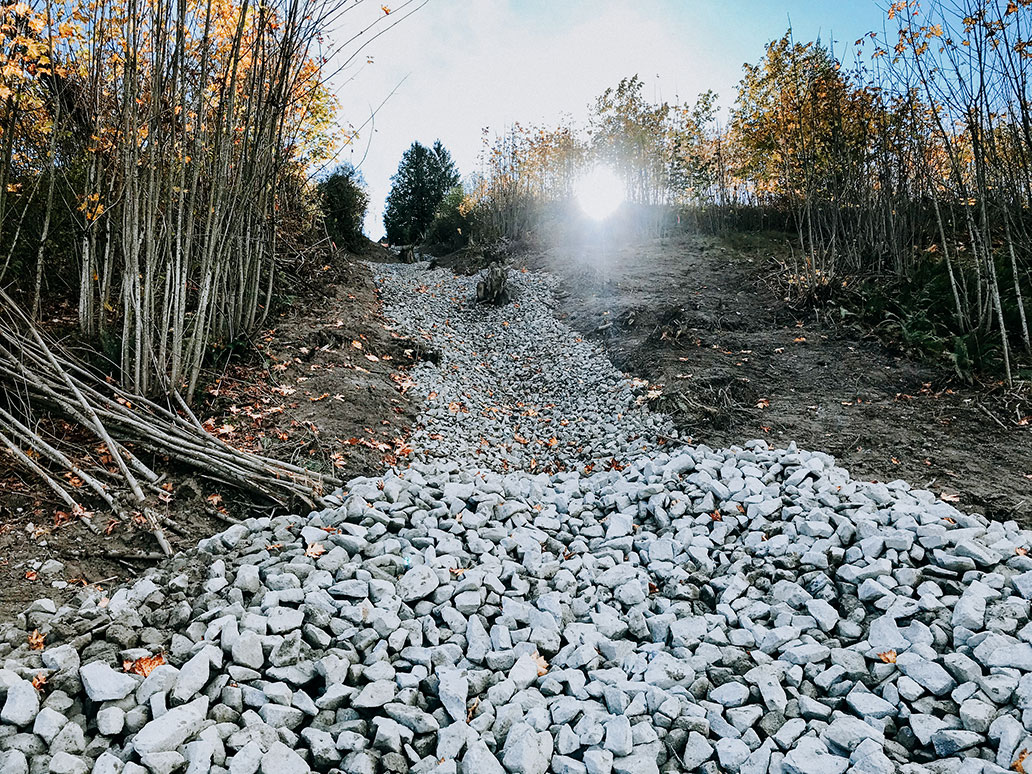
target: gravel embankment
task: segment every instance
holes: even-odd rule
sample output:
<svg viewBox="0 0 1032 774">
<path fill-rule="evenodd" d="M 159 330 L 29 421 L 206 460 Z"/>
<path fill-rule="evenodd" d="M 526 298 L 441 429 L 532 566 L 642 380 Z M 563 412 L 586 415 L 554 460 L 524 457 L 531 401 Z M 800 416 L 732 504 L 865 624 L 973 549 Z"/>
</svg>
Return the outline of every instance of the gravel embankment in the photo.
<svg viewBox="0 0 1032 774">
<path fill-rule="evenodd" d="M 6 630 L 0 653 L 0 772 L 69 774 L 383 772 L 487 774 L 641 774 L 684 771 L 807 774 L 1021 771 L 1032 742 L 1031 532 L 966 514 L 907 484 L 857 482 L 822 453 L 769 449 L 763 440 L 728 449 L 674 447 L 668 422 L 639 406 L 640 389 L 626 384 L 598 351 L 553 321 L 546 279 L 516 274 L 513 307 L 471 309 L 471 281 L 417 267 L 383 267 L 382 291 L 387 312 L 411 335 L 422 330 L 443 353 L 439 366 L 421 365 L 412 376 L 429 397 L 412 465 L 377 478 L 355 479 L 330 510 L 303 517 L 255 518 L 227 530 L 110 597 L 87 588 L 65 609 L 43 599 Z M 123 672 L 123 663 L 163 653 L 166 661 L 144 677 Z M 31 650 L 26 638 L 34 629 L 46 634 L 45 650 Z"/>
</svg>

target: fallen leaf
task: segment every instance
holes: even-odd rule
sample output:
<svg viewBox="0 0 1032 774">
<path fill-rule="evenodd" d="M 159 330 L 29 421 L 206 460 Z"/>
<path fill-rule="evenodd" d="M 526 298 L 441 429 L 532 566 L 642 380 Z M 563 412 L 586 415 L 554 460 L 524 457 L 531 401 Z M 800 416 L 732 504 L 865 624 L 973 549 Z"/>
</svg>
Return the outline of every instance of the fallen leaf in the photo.
<svg viewBox="0 0 1032 774">
<path fill-rule="evenodd" d="M 127 673 L 136 674 L 145 677 L 149 676 L 156 667 L 165 664 L 166 662 L 163 654 L 159 654 L 149 657 L 143 657 L 133 660 L 129 660 L 123 661 L 123 671 Z"/>
<path fill-rule="evenodd" d="M 32 684 L 34 688 L 39 692 L 47 682 L 47 678 L 44 673 L 40 672 L 35 675 L 32 680 Z"/>
<path fill-rule="evenodd" d="M 44 646 L 45 635 L 41 633 L 36 628 L 28 637 L 27 641 L 32 650 L 43 650 Z"/>
<path fill-rule="evenodd" d="M 313 543 L 305 550 L 305 555 L 311 558 L 316 558 L 326 553 L 325 547 L 320 543 Z"/>
<path fill-rule="evenodd" d="M 38 579 L 38 573 L 33 570 L 27 570 L 24 577 L 30 581 L 34 581 Z"/>
<path fill-rule="evenodd" d="M 883 663 L 896 663 L 897 659 L 897 652 L 894 650 L 889 650 L 884 652 L 878 653 L 878 657 L 882 660 Z"/>
<path fill-rule="evenodd" d="M 548 661 L 535 650 L 532 655 L 532 656 L 537 666 L 538 677 L 547 674 L 549 667 Z"/>
</svg>

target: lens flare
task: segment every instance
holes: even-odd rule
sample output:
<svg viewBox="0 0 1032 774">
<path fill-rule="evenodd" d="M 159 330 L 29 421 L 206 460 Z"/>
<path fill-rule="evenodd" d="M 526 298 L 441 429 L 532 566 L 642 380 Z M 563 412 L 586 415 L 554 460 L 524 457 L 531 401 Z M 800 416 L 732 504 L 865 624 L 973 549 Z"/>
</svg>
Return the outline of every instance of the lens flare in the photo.
<svg viewBox="0 0 1032 774">
<path fill-rule="evenodd" d="M 623 183 L 613 171 L 604 167 L 597 167 L 579 180 L 574 189 L 576 199 L 583 212 L 588 216 L 596 220 L 603 220 L 613 214 L 625 200 L 625 191 Z"/>
</svg>

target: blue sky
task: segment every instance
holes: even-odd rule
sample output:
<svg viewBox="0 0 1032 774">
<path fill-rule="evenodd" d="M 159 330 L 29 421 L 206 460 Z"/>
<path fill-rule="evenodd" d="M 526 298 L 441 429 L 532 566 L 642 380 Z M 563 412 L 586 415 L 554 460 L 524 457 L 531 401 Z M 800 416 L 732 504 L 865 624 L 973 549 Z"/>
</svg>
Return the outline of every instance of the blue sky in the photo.
<svg viewBox="0 0 1032 774">
<path fill-rule="evenodd" d="M 382 236 L 383 203 L 402 153 L 415 139 L 428 144 L 439 138 L 450 149 L 464 175 L 475 169 L 483 127 L 499 130 L 514 122 L 553 123 L 565 113 L 582 123 L 593 98 L 622 77 L 638 73 L 646 82 L 649 95 L 658 100 L 689 100 L 708 88 L 716 90 L 725 106 L 731 103 L 743 63 L 759 60 L 766 42 L 785 33 L 790 20 L 797 39 L 836 39 L 838 52 L 850 52 L 854 41 L 870 30 L 881 30 L 885 16 L 881 3 L 870 0 L 791 2 L 676 0 L 430 0 L 424 8 L 364 48 L 361 62 L 337 80 L 344 118 L 360 126 L 393 88 L 405 79 L 352 148 L 339 157 L 360 164 L 372 197 L 366 231 L 374 239 Z M 382 14 L 377 0 L 345 16 L 346 24 L 334 33 L 338 38 L 352 31 L 363 13 L 367 20 Z"/>
</svg>

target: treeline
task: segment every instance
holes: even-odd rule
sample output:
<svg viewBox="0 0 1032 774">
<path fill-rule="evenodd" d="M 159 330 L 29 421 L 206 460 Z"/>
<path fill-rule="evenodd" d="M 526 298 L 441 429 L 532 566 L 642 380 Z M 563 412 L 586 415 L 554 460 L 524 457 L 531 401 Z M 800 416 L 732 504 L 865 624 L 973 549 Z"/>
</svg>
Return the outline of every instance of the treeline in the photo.
<svg viewBox="0 0 1032 774">
<path fill-rule="evenodd" d="M 127 389 L 145 393 L 181 388 L 187 396 L 196 389 L 208 347 L 254 329 L 269 309 L 277 263 L 290 260 L 316 213 L 307 178 L 310 167 L 330 152 L 335 103 L 324 85 L 317 39 L 333 7 L 323 2 L 234 3 L 227 0 L 177 0 L 169 3 L 129 0 L 111 3 L 3 4 L 3 73 L 0 95 L 0 284 L 14 283 L 34 318 L 39 319 L 48 293 L 66 292 L 75 305 L 81 334 L 100 345 Z"/>
<path fill-rule="evenodd" d="M 1032 60 L 1032 0 L 928 0 L 891 4 L 884 34 L 872 33 L 857 41 L 848 66 L 832 48 L 786 36 L 770 43 L 758 63 L 746 66 L 732 107 L 722 114 L 712 91 L 689 104 L 656 103 L 645 98 L 641 79 L 628 77 L 596 99 L 585 129 L 517 127 L 486 142 L 479 176 L 467 186 L 468 208 L 477 214 L 482 238 L 524 235 L 552 207 L 569 199 L 572 182 L 588 164 L 607 163 L 624 178 L 628 200 L 650 232 L 688 225 L 709 230 L 768 228 L 791 230 L 795 237 L 785 279 L 798 294 L 823 302 L 853 293 L 867 294 L 857 308 L 897 325 L 902 335 L 955 361 L 959 370 L 997 370 L 1009 381 L 1026 374 L 1032 347 L 1028 306 L 1032 290 L 1032 120 L 1029 89 Z"/>
<path fill-rule="evenodd" d="M 328 80 L 353 60 L 372 27 L 389 28 L 421 5 L 415 0 L 402 3 L 392 11 L 376 3 L 363 28 L 351 21 L 358 3 L 348 0 L 102 0 L 37 0 L 0 3 L 0 451 L 24 471 L 40 477 L 75 514 L 85 514 L 90 501 L 116 511 L 137 508 L 165 495 L 155 465 L 174 460 L 204 475 L 276 502 L 317 501 L 334 479 L 293 465 L 241 452 L 210 436 L 189 407 L 218 351 L 258 330 L 288 285 L 303 280 L 328 260 L 328 230 L 350 244 L 358 241 L 365 197 L 349 167 L 315 185 L 313 172 L 332 163 L 343 138 Z M 329 31 L 340 37 L 349 23 L 355 36 L 331 48 Z"/>
</svg>

